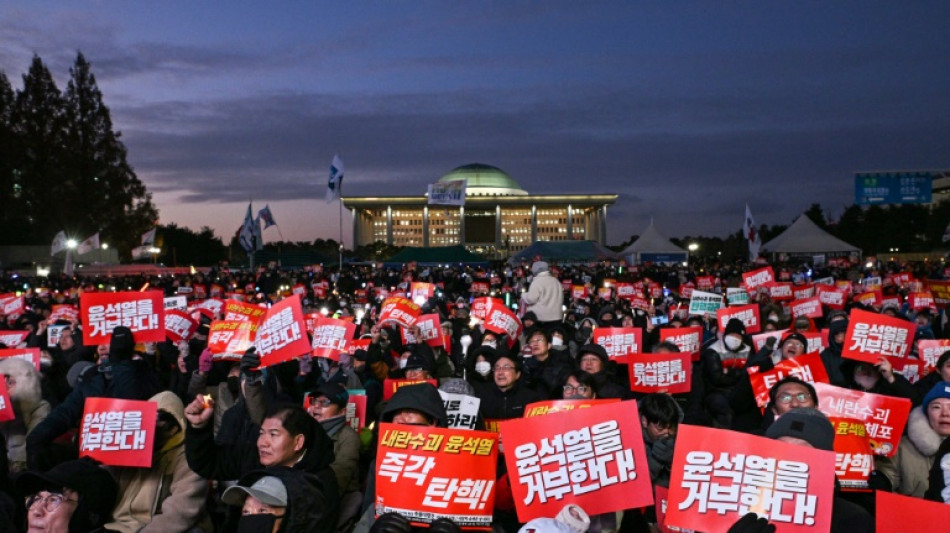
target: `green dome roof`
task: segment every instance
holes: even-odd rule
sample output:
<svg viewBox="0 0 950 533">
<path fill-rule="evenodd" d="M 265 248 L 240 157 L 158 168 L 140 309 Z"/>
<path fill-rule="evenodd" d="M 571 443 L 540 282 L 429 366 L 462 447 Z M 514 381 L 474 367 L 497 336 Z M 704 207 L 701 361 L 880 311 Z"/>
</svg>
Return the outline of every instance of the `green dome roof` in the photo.
<svg viewBox="0 0 950 533">
<path fill-rule="evenodd" d="M 443 182 L 461 179 L 466 179 L 466 195 L 527 195 L 528 193 L 522 189 L 520 185 L 502 170 L 496 167 L 477 163 L 456 167 L 438 181 Z"/>
</svg>

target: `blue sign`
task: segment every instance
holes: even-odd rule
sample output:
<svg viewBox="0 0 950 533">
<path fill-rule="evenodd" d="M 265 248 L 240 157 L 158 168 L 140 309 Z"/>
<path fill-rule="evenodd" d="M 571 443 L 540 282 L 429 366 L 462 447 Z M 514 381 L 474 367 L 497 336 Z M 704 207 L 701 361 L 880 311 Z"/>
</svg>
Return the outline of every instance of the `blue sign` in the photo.
<svg viewBox="0 0 950 533">
<path fill-rule="evenodd" d="M 855 200 L 858 205 L 913 204 L 932 203 L 932 184 L 934 176 L 931 172 L 897 172 L 885 173 L 855 173 Z"/>
</svg>

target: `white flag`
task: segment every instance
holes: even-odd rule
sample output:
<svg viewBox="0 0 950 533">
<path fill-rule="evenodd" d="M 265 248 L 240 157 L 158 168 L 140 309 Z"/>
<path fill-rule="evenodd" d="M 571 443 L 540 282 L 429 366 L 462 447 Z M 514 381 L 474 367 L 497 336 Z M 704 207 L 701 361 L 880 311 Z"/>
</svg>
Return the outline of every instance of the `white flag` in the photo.
<svg viewBox="0 0 950 533">
<path fill-rule="evenodd" d="M 750 210 L 748 204 L 746 206 L 745 219 L 743 229 L 743 233 L 749 245 L 749 257 L 750 262 L 755 262 L 759 255 L 759 251 L 761 244 L 760 236 L 756 227 Z"/>
<path fill-rule="evenodd" d="M 465 190 L 467 179 L 458 179 L 428 185 L 428 205 L 444 205 L 465 206 Z"/>
<path fill-rule="evenodd" d="M 77 249 L 77 253 L 81 255 L 86 254 L 92 251 L 100 248 L 99 233 L 97 233 L 83 241 L 79 244 Z"/>
<path fill-rule="evenodd" d="M 61 251 L 65 250 L 67 247 L 67 240 L 68 240 L 64 231 L 59 231 L 61 232 L 57 233 L 52 242 L 51 249 L 51 257 Z"/>
<path fill-rule="evenodd" d="M 254 240 L 257 233 L 254 228 L 255 219 L 252 216 L 252 210 L 251 203 L 249 203 L 244 221 L 239 234 L 239 242 L 246 253 L 250 253 L 255 249 Z"/>
<path fill-rule="evenodd" d="M 156 234 L 156 229 L 158 228 L 154 228 L 144 233 L 141 237 L 141 245 L 144 246 L 149 245 L 153 245 L 155 240 Z"/>
<path fill-rule="evenodd" d="M 260 223 L 261 219 L 259 215 L 253 222 L 256 250 L 263 250 L 263 242 L 262 231 Z"/>
<path fill-rule="evenodd" d="M 342 159 L 340 159 L 338 155 L 334 155 L 329 174 L 328 186 L 326 194 L 326 202 L 331 203 L 335 200 L 339 199 L 341 195 L 341 187 L 344 174 L 344 167 Z"/>
</svg>

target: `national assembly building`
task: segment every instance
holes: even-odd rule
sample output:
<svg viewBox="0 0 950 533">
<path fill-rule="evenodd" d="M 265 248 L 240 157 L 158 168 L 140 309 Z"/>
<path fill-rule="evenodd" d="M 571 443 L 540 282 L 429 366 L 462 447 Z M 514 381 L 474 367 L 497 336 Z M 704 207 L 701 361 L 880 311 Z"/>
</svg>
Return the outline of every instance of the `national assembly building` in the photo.
<svg viewBox="0 0 950 533">
<path fill-rule="evenodd" d="M 456 168 L 441 178 L 440 183 L 466 179 L 465 206 L 428 205 L 428 196 L 343 197 L 343 205 L 353 213 L 353 246 L 369 245 L 379 240 L 393 246 L 434 247 L 463 245 L 471 251 L 489 258 L 499 259 L 522 250 L 536 241 L 593 240 L 605 245 L 607 208 L 617 200 L 617 194 L 570 195 L 533 195 L 522 189 L 518 183 L 499 168 L 481 164 L 471 164 Z"/>
</svg>

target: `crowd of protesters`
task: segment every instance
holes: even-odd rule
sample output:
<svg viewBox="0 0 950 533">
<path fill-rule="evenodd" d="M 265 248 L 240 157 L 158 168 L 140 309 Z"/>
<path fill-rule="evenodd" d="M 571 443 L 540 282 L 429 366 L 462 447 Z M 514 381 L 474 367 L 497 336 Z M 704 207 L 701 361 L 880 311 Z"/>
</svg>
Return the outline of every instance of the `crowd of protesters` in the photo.
<svg viewBox="0 0 950 533">
<path fill-rule="evenodd" d="M 835 429 L 817 408 L 819 397 L 810 383 L 788 376 L 769 389 L 769 404 L 763 413 L 755 404 L 746 366 L 768 367 L 803 354 L 808 343 L 801 333 L 828 329 L 828 346 L 820 354 L 832 385 L 909 399 L 913 407 L 897 452 L 892 458 L 876 458 L 869 488 L 950 503 L 950 352 L 943 353 L 930 373 L 913 384 L 884 358 L 874 365 L 840 357 L 852 307 L 913 320 L 918 338 L 950 338 L 944 310 L 913 310 L 904 302 L 908 289 L 896 283 L 883 286 L 884 295 L 898 295 L 900 305 L 881 309 L 847 300 L 842 310 L 824 309 L 822 318 L 799 321 L 763 290 L 751 294 L 767 330 L 788 330 L 756 351 L 742 322 L 734 319 L 720 330 L 714 316 L 688 315 L 682 288 L 694 285 L 697 275 L 714 277 L 713 293 L 740 286 L 742 272 L 761 265 L 699 267 L 628 266 L 598 263 L 554 266 L 538 260 L 531 265 L 481 267 L 352 265 L 341 272 L 314 268 L 286 271 L 271 266 L 251 272 L 214 269 L 207 273 L 94 278 L 3 276 L 1 293 L 26 296 L 25 312 L 2 318 L 1 329 L 30 331 L 23 345 L 42 349 L 40 369 L 20 359 L 0 359 L 16 418 L 0 424 L 0 531 L 228 532 L 233 531 L 412 531 L 407 519 L 397 514 L 374 515 L 375 422 L 446 427 L 446 412 L 436 387 L 426 384 L 403 387 L 386 403 L 382 401 L 386 378 L 436 379 L 442 389 L 479 398 L 479 423 L 522 417 L 527 405 L 541 400 L 611 398 L 637 403 L 652 483 L 669 486 L 678 427 L 687 424 L 734 430 L 831 450 Z M 304 310 L 354 320 L 358 338 L 371 339 L 368 347 L 334 360 L 305 356 L 263 369 L 253 348 L 238 361 L 217 359 L 206 349 L 211 318 L 203 317 L 197 331 L 187 341 L 137 344 L 128 328 L 116 327 L 108 345 L 84 346 L 80 321 L 49 322 L 54 304 L 76 304 L 83 291 L 161 289 L 166 296 L 207 294 L 214 285 L 251 303 L 275 303 L 302 285 Z M 150 400 L 159 404 L 151 469 L 104 467 L 78 455 L 77 431 L 86 397 Z M 631 393 L 628 372 L 593 341 L 594 327 L 640 327 L 645 353 L 677 352 L 677 345 L 659 340 L 663 327 L 701 326 L 703 339 L 689 394 Z M 391 323 L 377 323 L 381 288 L 388 294 L 407 293 L 413 281 L 437 284 L 438 291 L 421 305 L 426 313 L 438 313 L 447 342 L 444 348 L 411 342 Z M 558 516 L 532 522 L 525 531 L 656 531 L 652 509 L 632 509 L 597 517 L 569 505 Z M 943 265 L 839 265 L 832 267 L 773 265 L 775 271 L 796 284 L 827 277 L 856 283 L 864 278 L 910 271 L 917 280 L 944 279 Z M 491 295 L 519 308 L 523 329 L 516 340 L 487 329 L 470 315 L 472 300 Z M 873 497 L 836 488 L 831 531 L 873 531 Z M 648 281 L 663 289 L 645 308 L 597 289 L 615 283 Z M 514 532 L 526 527 L 516 516 L 510 490 L 497 490 L 493 530 Z M 343 422 L 349 390 L 364 389 L 368 399 L 367 427 L 361 434 Z M 733 530 L 756 531 L 767 526 L 747 516 Z M 566 290 L 563 280 L 590 288 L 581 299 Z M 430 524 L 432 531 L 458 531 L 448 519 Z M 53 325 L 67 325 L 51 347 L 48 332 Z M 505 483 L 504 462 L 499 460 L 499 481 Z"/>
</svg>

